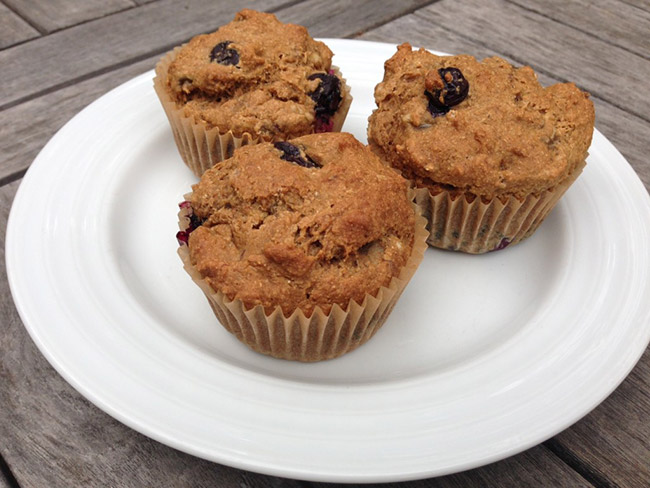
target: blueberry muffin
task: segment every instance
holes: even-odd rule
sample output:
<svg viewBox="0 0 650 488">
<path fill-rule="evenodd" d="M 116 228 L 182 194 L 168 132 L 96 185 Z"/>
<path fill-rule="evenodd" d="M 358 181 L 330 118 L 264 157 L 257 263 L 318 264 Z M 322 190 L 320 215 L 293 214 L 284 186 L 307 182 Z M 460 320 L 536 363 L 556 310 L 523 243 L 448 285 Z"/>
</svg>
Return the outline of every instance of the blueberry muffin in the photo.
<svg viewBox="0 0 650 488">
<path fill-rule="evenodd" d="M 245 146 L 236 150 L 232 158 L 219 163 L 205 173 L 181 205 L 178 239 L 180 244 L 179 252 L 188 272 L 204 292 L 222 325 L 254 350 L 280 358 L 313 361 L 339 356 L 366 342 L 383 323 L 421 260 L 426 244 L 425 220 L 416 213 L 406 180 L 380 162 L 370 150 L 346 132 L 309 135 L 286 141 Z"/>
<path fill-rule="evenodd" d="M 514 244 L 531 235 L 583 169 L 594 127 L 594 107 L 587 94 L 569 82 L 543 88 L 530 67 L 515 68 L 501 58 L 491 57 L 479 62 L 469 55 L 437 56 L 423 49 L 415 51 L 407 44 L 402 44 L 394 56 L 386 62 L 384 79 L 375 89 L 376 109 L 369 118 L 368 137 L 370 146 L 383 160 L 398 170 L 416 186 L 418 203 L 429 220 L 430 244 L 436 247 L 473 253 L 495 250 Z"/>
<path fill-rule="evenodd" d="M 230 157 L 236 147 L 261 141 L 285 140 L 312 133 L 340 131 L 351 102 L 350 91 L 337 69 L 331 63 L 333 54 L 325 44 L 311 38 L 303 26 L 280 23 L 274 15 L 246 9 L 238 13 L 232 22 L 209 34 L 196 36 L 186 44 L 173 50 L 160 60 L 156 67 L 154 86 L 168 117 L 182 158 L 197 176 L 219 161 Z"/>
</svg>

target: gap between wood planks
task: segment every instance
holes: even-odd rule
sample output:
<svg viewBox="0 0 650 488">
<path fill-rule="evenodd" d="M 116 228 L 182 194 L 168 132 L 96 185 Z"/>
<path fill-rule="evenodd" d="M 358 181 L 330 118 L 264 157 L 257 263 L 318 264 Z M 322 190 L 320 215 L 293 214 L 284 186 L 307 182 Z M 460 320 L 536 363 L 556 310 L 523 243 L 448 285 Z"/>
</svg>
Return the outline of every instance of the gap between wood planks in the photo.
<svg viewBox="0 0 650 488">
<path fill-rule="evenodd" d="M 74 78 L 69 79 L 63 82 L 46 88 L 9 102 L 0 106 L 0 111 L 2 111 L 28 101 L 57 91 L 68 86 L 99 76 L 106 73 L 135 63 L 149 57 L 162 54 L 172 49 L 172 48 L 189 40 L 189 38 L 179 42 L 174 42 L 146 53 L 133 57 Z M 99 17 L 87 20 L 65 28 L 43 35 L 36 39 L 41 39 L 46 38 L 54 33 L 76 28 L 81 25 L 103 18 L 105 18 L 138 8 L 142 8 L 143 4 L 127 9 L 125 9 Z M 273 13 L 283 9 L 289 8 L 303 1 L 304 0 L 291 0 L 277 6 L 267 11 Z M 23 43 L 19 43 L 11 46 L 12 48 Z"/>
<path fill-rule="evenodd" d="M 497 48 L 502 56 L 505 55 L 519 65 L 528 65 L 532 67 L 538 75 L 540 74 L 556 80 L 561 83 L 565 83 L 571 81 L 565 77 L 549 71 L 533 61 L 521 59 L 517 54 L 501 46 Z M 481 40 L 471 36 L 461 29 L 432 17 L 425 8 L 419 11 L 413 12 L 415 16 L 447 30 L 457 36 L 475 44 L 484 44 Z M 609 96 L 605 93 L 589 86 L 588 91 L 594 97 L 606 101 L 607 103 L 620 110 L 632 114 L 636 117 L 645 122 L 650 123 L 650 115 L 633 106 L 627 108 L 623 105 L 617 102 L 616 97 Z M 621 48 L 612 43 L 609 39 L 603 40 L 586 31 L 579 29 L 572 25 L 567 25 L 557 21 L 557 19 L 541 14 L 536 11 L 527 8 L 526 10 L 560 25 L 567 27 L 613 47 L 617 49 L 622 49 L 627 53 L 641 57 L 635 51 L 625 48 Z M 516 2 L 509 0 L 504 0 L 507 4 L 515 6 L 517 8 L 523 8 Z"/>
<path fill-rule="evenodd" d="M 153 56 L 160 55 L 170 50 L 179 43 L 174 43 L 152 51 L 105 67 L 58 84 L 30 94 L 26 96 L 0 106 L 0 112 L 29 101 L 60 90 L 69 86 L 100 76 L 104 74 L 138 62 Z"/>
<path fill-rule="evenodd" d="M 543 446 L 569 467 L 597 488 L 609 488 L 617 485 L 610 481 L 599 472 L 593 469 L 586 463 L 581 460 L 559 442 L 553 438 L 543 442 Z"/>
<path fill-rule="evenodd" d="M 5 176 L 5 177 L 0 178 L 0 187 L 1 187 L 8 184 L 20 179 L 23 178 L 28 168 L 28 167 L 25 168 L 20 170 Z"/>
<path fill-rule="evenodd" d="M 43 37 L 68 28 L 77 26 L 115 14 L 116 14 L 137 8 L 143 6 L 138 4 L 133 0 L 127 0 L 131 2 L 131 5 L 111 11 L 107 11 L 96 16 L 81 20 L 80 20 L 73 24 L 56 28 L 49 29 L 46 27 L 42 26 L 17 9 L 7 2 L 2 2 L 6 7 L 11 10 L 14 14 L 22 19 L 41 34 L 41 37 Z M 24 42 L 28 42 L 28 40 L 11 45 L 11 47 Z"/>
<path fill-rule="evenodd" d="M 379 22 L 369 25 L 358 31 L 349 34 L 344 36 L 344 38 L 349 39 L 354 38 L 361 35 L 366 32 L 377 28 L 381 26 L 391 22 L 398 18 L 408 15 L 412 14 L 416 11 L 420 9 L 425 8 L 441 0 L 432 0 L 419 5 L 412 8 L 404 10 Z"/>
<path fill-rule="evenodd" d="M 48 34 L 46 30 L 43 29 L 39 26 L 34 23 L 29 19 L 23 16 L 18 12 L 9 4 L 2 2 L 2 5 L 5 7 L 15 15 L 21 19 L 31 27 L 40 33 L 42 37 Z M 10 45 L 10 47 L 27 42 L 29 42 L 29 40 L 33 40 L 33 38 Z"/>
<path fill-rule="evenodd" d="M 20 488 L 20 486 L 2 455 L 0 453 L 0 476 L 3 476 L 9 488 Z"/>
<path fill-rule="evenodd" d="M 31 100 L 57 91 L 64 88 L 96 77 L 115 70 L 125 67 L 153 56 L 161 55 L 178 45 L 187 42 L 192 36 L 182 41 L 171 43 L 139 55 L 65 81 L 17 99 L 0 106 L 0 111 L 2 111 Z M 440 0 L 429 0 L 431 1 L 416 5 L 408 9 L 400 10 L 393 15 L 373 24 L 367 25 L 361 29 L 345 35 L 344 38 L 351 38 L 390 22 L 402 16 L 411 14 L 417 10 L 428 6 Z M 304 0 L 293 0 L 281 4 L 276 7 L 269 9 L 268 12 L 275 13 L 288 9 L 299 3 L 304 3 Z M 118 14 L 125 11 L 134 9 L 140 6 L 111 13 L 104 16 L 82 22 L 53 32 L 58 32 L 76 27 L 88 22 Z M 52 33 L 40 37 L 45 38 Z"/>
<path fill-rule="evenodd" d="M 535 14 L 562 25 L 576 30 L 584 34 L 612 45 L 627 52 L 641 57 L 647 60 L 650 60 L 650 54 L 642 50 L 637 51 L 630 48 L 621 43 L 617 43 L 615 39 L 602 37 L 595 34 L 593 30 L 584 29 L 577 25 L 564 22 L 560 17 L 553 17 L 547 14 L 542 10 L 537 9 L 524 2 L 513 0 L 505 0 L 508 2 L 522 9 Z M 636 8 L 641 8 L 637 6 L 622 0 L 618 0 L 621 2 Z"/>
</svg>

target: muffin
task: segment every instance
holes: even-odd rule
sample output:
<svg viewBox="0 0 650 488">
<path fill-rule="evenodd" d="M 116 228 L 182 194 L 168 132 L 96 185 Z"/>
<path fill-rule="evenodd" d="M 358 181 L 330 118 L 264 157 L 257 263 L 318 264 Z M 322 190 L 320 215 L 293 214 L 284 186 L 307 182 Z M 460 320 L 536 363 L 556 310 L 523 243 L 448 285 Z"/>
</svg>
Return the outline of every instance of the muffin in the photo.
<svg viewBox="0 0 650 488">
<path fill-rule="evenodd" d="M 365 343 L 384 322 L 422 258 L 426 246 L 426 222 L 416 212 L 406 180 L 380 162 L 369 149 L 347 133 L 310 134 L 288 141 L 244 146 L 236 150 L 233 156 L 205 172 L 181 206 L 178 239 L 180 244 L 179 253 L 190 276 L 202 289 L 222 325 L 255 351 L 281 358 L 305 361 L 315 361 L 339 356 Z"/>
<path fill-rule="evenodd" d="M 417 189 L 417 201 L 429 223 L 429 244 L 439 248 L 475 253 L 497 250 L 519 242 L 532 234 L 583 169 L 594 127 L 594 107 L 587 94 L 570 82 L 543 88 L 530 67 L 515 68 L 501 58 L 493 57 L 480 61 L 468 55 L 437 56 L 423 49 L 415 51 L 407 43 L 399 46 L 395 55 L 385 63 L 385 77 L 375 90 L 376 109 L 369 118 L 368 137 L 372 150 L 411 181 Z"/>
<path fill-rule="evenodd" d="M 340 131 L 351 102 L 350 91 L 337 68 L 331 65 L 332 52 L 324 43 L 313 40 L 303 26 L 280 23 L 274 15 L 246 9 L 238 13 L 232 22 L 209 34 L 196 36 L 186 44 L 176 48 L 159 61 L 155 69 L 154 87 L 168 118 L 182 159 L 198 177 L 218 161 L 229 158 L 237 147 L 263 141 L 285 140 L 312 133 Z"/>
</svg>

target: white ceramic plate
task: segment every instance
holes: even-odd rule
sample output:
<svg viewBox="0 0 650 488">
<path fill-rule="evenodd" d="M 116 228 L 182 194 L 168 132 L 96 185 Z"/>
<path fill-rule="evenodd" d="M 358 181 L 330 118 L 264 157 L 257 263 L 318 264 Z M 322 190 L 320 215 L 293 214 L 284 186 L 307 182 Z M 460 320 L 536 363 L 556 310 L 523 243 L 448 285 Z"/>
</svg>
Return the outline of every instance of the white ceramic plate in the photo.
<svg viewBox="0 0 650 488">
<path fill-rule="evenodd" d="M 110 415 L 158 441 L 203 458 L 254 471 L 300 479 L 355 482 L 412 479 L 460 471 L 509 456 L 545 440 L 579 419 L 609 395 L 634 366 L 650 339 L 650 198 L 631 168 L 613 146 L 596 130 L 586 170 L 533 237 L 517 246 L 480 257 L 429 249 L 421 266 L 386 324 L 368 344 L 342 358 L 313 365 L 277 360 L 251 352 L 217 324 L 206 301 L 184 271 L 176 254 L 177 204 L 195 180 L 177 154 L 167 122 L 153 90 L 151 71 L 124 84 L 88 106 L 55 135 L 35 160 L 18 191 L 8 225 L 6 255 L 9 280 L 18 310 L 31 336 L 48 360 L 77 390 Z M 373 108 L 373 88 L 383 75 L 383 62 L 394 53 L 394 46 L 356 41 L 327 40 L 353 90 L 354 101 L 345 128 L 365 142 L 366 119 Z"/>
</svg>

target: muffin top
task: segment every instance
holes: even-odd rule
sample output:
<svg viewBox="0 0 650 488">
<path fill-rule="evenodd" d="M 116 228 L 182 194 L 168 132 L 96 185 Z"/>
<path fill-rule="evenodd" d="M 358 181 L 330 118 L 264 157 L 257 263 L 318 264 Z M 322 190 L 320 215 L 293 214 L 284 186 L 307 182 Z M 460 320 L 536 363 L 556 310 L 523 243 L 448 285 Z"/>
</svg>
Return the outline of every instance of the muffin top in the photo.
<svg viewBox="0 0 650 488">
<path fill-rule="evenodd" d="M 421 187 L 427 187 L 435 193 L 438 189 L 457 190 L 484 197 L 536 194 L 553 187 L 572 173 L 586 158 L 594 127 L 594 107 L 587 94 L 570 82 L 543 88 L 530 67 L 515 68 L 501 58 L 491 57 L 480 62 L 468 55 L 450 56 L 437 56 L 423 49 L 413 51 L 409 44 L 401 44 L 395 55 L 385 63 L 385 79 L 375 88 L 375 99 L 378 107 L 370 117 L 368 132 L 369 142 L 374 151 Z"/>
<path fill-rule="evenodd" d="M 382 164 L 370 150 L 348 133 L 327 133 L 304 136 L 287 142 L 263 143 L 239 148 L 234 155 L 206 172 L 194 187 L 190 200 L 193 216 L 188 242 L 191 263 L 214 290 L 222 292 L 230 299 L 241 299 L 247 308 L 260 304 L 268 314 L 279 305 L 287 316 L 299 307 L 309 316 L 317 305 L 327 314 L 334 303 L 346 308 L 351 299 L 361 303 L 367 293 L 376 294 L 380 287 L 389 285 L 410 258 L 414 242 L 415 212 L 408 195 L 408 183 L 394 171 Z"/>
<path fill-rule="evenodd" d="M 166 83 L 171 97 L 184 111 L 184 115 L 206 124 L 208 129 L 216 127 L 222 131 L 231 130 L 237 137 L 246 132 L 267 140 L 282 140 L 318 131 L 320 122 L 333 114 L 341 103 L 341 81 L 332 70 L 331 63 L 332 53 L 326 45 L 311 38 L 306 28 L 297 25 L 280 23 L 274 15 L 246 9 L 238 13 L 232 22 L 219 28 L 216 32 L 197 36 L 177 50 L 176 57 L 168 67 Z"/>
</svg>

